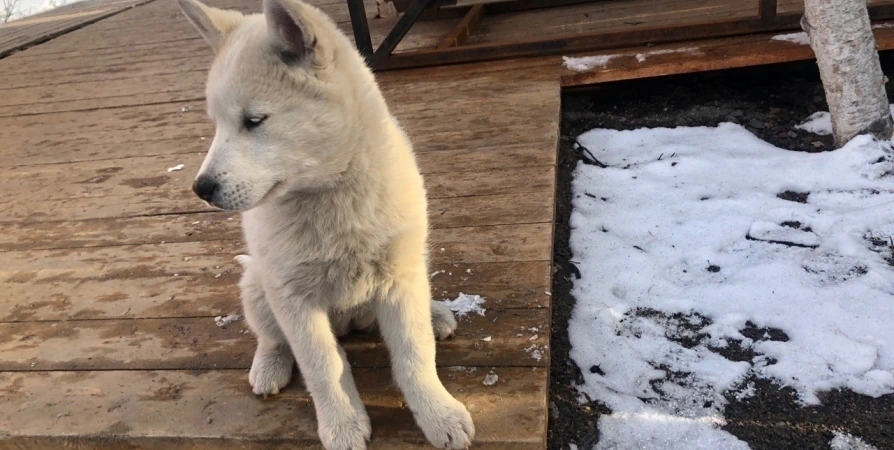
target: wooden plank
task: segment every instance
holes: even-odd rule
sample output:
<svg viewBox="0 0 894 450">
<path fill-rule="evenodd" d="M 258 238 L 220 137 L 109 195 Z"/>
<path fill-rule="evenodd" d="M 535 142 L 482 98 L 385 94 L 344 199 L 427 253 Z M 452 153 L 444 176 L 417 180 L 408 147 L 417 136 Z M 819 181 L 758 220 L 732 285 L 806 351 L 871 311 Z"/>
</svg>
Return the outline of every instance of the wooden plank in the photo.
<svg viewBox="0 0 894 450">
<path fill-rule="evenodd" d="M 89 0 L 71 5 L 18 22 L 14 22 L 0 26 L 0 58 L 25 48 L 57 37 L 90 24 L 112 16 L 124 10 L 152 0 L 137 0 L 122 2 L 110 2 L 106 0 Z"/>
<path fill-rule="evenodd" d="M 298 379 L 278 395 L 263 400 L 251 395 L 245 370 L 177 371 L 128 371 L 29 372 L 0 372 L 0 418 L 0 434 L 5 436 L 4 443 L 17 449 L 102 448 L 213 450 L 258 449 L 268 450 L 286 448 L 320 449 L 312 404 Z M 477 435 L 475 449 L 530 450 L 541 448 L 546 428 L 546 371 L 541 369 L 497 368 L 444 368 L 439 374 L 448 390 L 467 406 L 475 420 Z M 389 371 L 382 369 L 353 369 L 353 375 L 372 422 L 373 436 L 370 449 L 425 449 L 426 442 L 402 402 L 403 397 L 392 384 Z M 485 387 L 481 381 L 491 371 L 498 376 L 498 383 Z"/>
<path fill-rule="evenodd" d="M 219 327 L 213 317 L 190 318 L 98 320 L 72 320 L 57 322 L 26 322 L 0 323 L 0 371 L 117 370 L 176 370 L 249 369 L 256 344 L 244 320 Z M 543 309 L 520 309 L 502 310 L 488 309 L 483 316 L 473 313 L 461 318 L 454 337 L 438 342 L 437 363 L 442 366 L 544 366 L 548 360 L 546 353 L 549 339 L 549 313 Z M 388 349 L 376 333 L 352 333 L 340 339 L 353 367 L 387 367 L 389 363 Z"/>
<path fill-rule="evenodd" d="M 814 59 L 814 53 L 808 45 L 803 45 L 772 39 L 778 32 L 658 46 L 636 48 L 615 53 L 610 51 L 589 53 L 588 55 L 610 54 L 615 56 L 605 66 L 588 72 L 575 72 L 567 69 L 563 72 L 562 83 L 566 86 L 577 86 L 623 80 L 762 65 Z M 894 29 L 887 27 L 875 27 L 874 32 L 879 50 L 894 49 Z M 644 61 L 640 61 L 635 55 L 645 52 L 653 53 Z"/>
<path fill-rule="evenodd" d="M 62 218 L 67 219 L 38 222 L 14 220 L 0 224 L 0 251 L 76 248 L 106 246 L 238 239 L 242 236 L 238 220 L 226 221 L 226 214 L 217 214 L 195 202 L 172 206 L 160 201 L 147 205 L 131 201 L 107 203 L 108 196 L 88 202 L 68 203 L 64 201 L 43 203 L 57 206 L 56 215 L 31 217 L 47 219 Z M 544 189 L 534 192 L 451 198 L 431 199 L 429 206 L 430 226 L 434 229 L 463 227 L 542 223 L 552 222 L 553 189 Z M 133 216 L 121 217 L 122 212 L 132 212 Z M 122 205 L 136 208 L 122 210 Z M 157 215 L 144 215 L 148 210 Z"/>
<path fill-rule="evenodd" d="M 676 24 L 696 23 L 736 17 L 749 17 L 757 15 L 757 0 L 715 0 L 708 2 L 694 2 L 690 0 L 663 0 L 659 2 L 648 0 L 614 0 L 610 1 L 583 3 L 577 5 L 524 11 L 515 13 L 487 15 L 481 22 L 476 32 L 469 40 L 469 44 L 496 43 L 531 38 L 535 29 L 537 38 L 584 33 L 612 31 Z"/>
<path fill-rule="evenodd" d="M 462 45 L 468 38 L 480 21 L 484 14 L 485 9 L 483 4 L 473 5 L 460 22 L 440 43 L 437 48 L 442 49 Z"/>
<path fill-rule="evenodd" d="M 23 190 L 43 199 L 41 208 L 36 208 L 29 198 L 10 197 L 0 202 L 0 223 L 95 219 L 119 216 L 136 216 L 205 211 L 209 210 L 192 192 L 190 186 L 195 175 L 192 170 L 168 172 L 163 168 L 186 162 L 191 167 L 198 167 L 202 158 L 191 155 L 167 155 L 158 158 L 170 161 L 165 164 L 148 165 L 149 171 L 129 174 L 116 165 L 103 161 L 98 163 L 90 162 L 77 165 L 30 166 L 28 171 L 19 171 L 0 182 L 0 189 Z M 436 199 L 477 196 L 505 195 L 552 191 L 554 179 L 550 171 L 552 166 L 533 166 L 508 169 L 467 172 L 441 172 L 424 175 L 429 199 Z M 458 202 L 442 202 L 434 206 L 441 214 L 445 208 L 458 207 Z M 451 214 L 437 218 L 446 220 L 443 226 L 455 226 Z M 114 161 L 130 165 L 141 162 L 135 158 Z M 533 221 L 522 216 L 521 221 Z"/>
<path fill-rule="evenodd" d="M 49 321 L 76 319 L 96 319 L 206 317 L 228 314 L 239 309 L 239 291 L 237 285 L 241 272 L 232 259 L 237 250 L 207 254 L 196 250 L 199 246 L 192 245 L 173 248 L 169 246 L 157 246 L 105 249 L 75 253 L 28 252 L 28 256 L 40 259 L 41 264 L 26 268 L 5 268 L 0 271 L 0 278 L 4 284 L 4 292 L 0 297 L 0 322 Z M 487 299 L 487 307 L 496 309 L 545 308 L 550 304 L 550 261 L 471 263 L 437 261 L 432 264 L 432 292 L 435 299 L 450 299 L 464 293 L 480 295 Z"/>
</svg>

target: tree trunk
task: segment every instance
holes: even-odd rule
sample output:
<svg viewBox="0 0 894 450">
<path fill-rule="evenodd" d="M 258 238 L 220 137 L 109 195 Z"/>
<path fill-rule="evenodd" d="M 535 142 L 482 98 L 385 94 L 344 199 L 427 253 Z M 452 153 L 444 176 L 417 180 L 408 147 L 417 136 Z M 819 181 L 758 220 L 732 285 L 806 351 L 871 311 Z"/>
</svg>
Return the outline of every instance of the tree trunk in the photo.
<svg viewBox="0 0 894 450">
<path fill-rule="evenodd" d="M 886 79 L 882 71 L 867 9 L 867 0 L 805 0 L 805 14 L 801 24 L 809 36 L 811 46 L 815 52 L 831 116 L 835 143 L 839 148 L 856 136 L 862 134 L 871 134 L 880 139 L 890 140 L 894 126 L 885 89 Z"/>
</svg>

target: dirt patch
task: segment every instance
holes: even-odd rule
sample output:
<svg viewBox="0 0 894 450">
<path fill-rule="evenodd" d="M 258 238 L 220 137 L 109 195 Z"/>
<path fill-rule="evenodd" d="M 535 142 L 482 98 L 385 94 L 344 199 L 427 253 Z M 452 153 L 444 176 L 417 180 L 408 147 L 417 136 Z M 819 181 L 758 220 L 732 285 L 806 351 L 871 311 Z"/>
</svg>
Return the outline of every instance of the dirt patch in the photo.
<svg viewBox="0 0 894 450">
<path fill-rule="evenodd" d="M 583 381 L 582 372 L 601 373 L 601 367 L 584 363 L 579 368 L 569 357 L 571 346 L 567 330 L 575 300 L 570 293 L 573 283 L 581 275 L 569 247 L 571 200 L 571 174 L 578 162 L 604 167 L 603 163 L 575 144 L 576 137 L 593 128 L 628 130 L 647 127 L 715 126 L 722 122 L 733 122 L 743 126 L 760 138 L 777 146 L 795 151 L 818 152 L 833 150 L 831 136 L 821 136 L 795 128 L 812 113 L 828 110 L 815 62 L 807 62 L 755 68 L 614 83 L 563 93 L 562 129 L 559 148 L 555 233 L 554 237 L 553 324 L 548 449 L 567 450 L 571 443 L 588 450 L 599 442 L 598 419 L 611 411 L 606 406 L 581 394 L 577 388 Z M 842 390 L 822 393 L 820 406 L 801 407 L 793 390 L 762 379 L 749 379 L 728 395 L 724 415 L 728 422 L 723 428 L 749 444 L 753 450 L 828 449 L 834 431 L 848 432 L 881 449 L 894 448 L 894 395 L 873 398 Z M 684 317 L 653 310 L 634 310 L 630 315 L 691 327 L 681 344 L 685 346 L 710 345 L 699 330 L 711 321 L 705 317 Z M 751 362 L 760 356 L 740 342 L 730 341 L 725 348 L 708 348 L 730 360 Z M 761 328 L 749 322 L 741 332 L 747 339 L 785 341 L 789 338 L 781 329 Z M 867 247 L 887 258 L 894 266 L 894 243 L 878 234 L 868 233 L 864 237 Z M 807 203 L 810 192 L 785 191 L 778 194 L 779 198 L 794 202 Z M 686 373 L 670 373 L 653 385 L 660 394 L 663 385 L 685 379 Z M 894 72 L 894 55 L 884 54 L 881 62 L 886 73 Z M 806 231 L 799 222 L 787 222 L 779 225 Z M 746 387 L 753 390 L 754 396 L 735 395 Z M 709 264 L 704 270 L 719 273 L 724 268 Z M 889 98 L 894 98 L 894 83 L 887 84 Z M 765 365 L 776 364 L 772 358 L 762 357 Z M 850 276 L 860 276 L 860 268 L 855 266 Z"/>
</svg>

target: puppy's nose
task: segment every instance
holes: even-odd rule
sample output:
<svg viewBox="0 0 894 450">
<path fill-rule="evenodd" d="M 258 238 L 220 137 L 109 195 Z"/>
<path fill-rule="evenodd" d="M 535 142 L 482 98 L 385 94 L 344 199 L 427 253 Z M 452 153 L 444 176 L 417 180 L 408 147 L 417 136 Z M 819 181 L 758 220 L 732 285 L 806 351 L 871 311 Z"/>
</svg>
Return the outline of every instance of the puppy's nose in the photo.
<svg viewBox="0 0 894 450">
<path fill-rule="evenodd" d="M 211 202 L 215 193 L 219 187 L 218 183 L 211 177 L 203 175 L 197 178 L 194 182 L 192 188 L 196 195 L 201 199 L 211 204 Z"/>
</svg>

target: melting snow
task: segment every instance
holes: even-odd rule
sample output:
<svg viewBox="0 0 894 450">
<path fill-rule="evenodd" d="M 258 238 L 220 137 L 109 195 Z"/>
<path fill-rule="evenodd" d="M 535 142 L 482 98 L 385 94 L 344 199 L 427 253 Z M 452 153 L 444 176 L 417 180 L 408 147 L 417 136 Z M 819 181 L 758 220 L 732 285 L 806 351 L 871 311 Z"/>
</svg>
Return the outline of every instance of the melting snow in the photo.
<svg viewBox="0 0 894 450">
<path fill-rule="evenodd" d="M 653 56 L 677 53 L 686 53 L 692 55 L 701 55 L 702 53 L 698 48 L 690 47 L 685 48 L 676 48 L 655 50 L 653 51 L 635 54 L 637 61 L 641 63 L 646 61 L 649 57 Z"/>
<path fill-rule="evenodd" d="M 570 246 L 582 273 L 572 292 L 577 301 L 569 327 L 573 358 L 580 367 L 600 366 L 601 373 L 584 372 L 583 394 L 608 406 L 613 412 L 598 421 L 602 440 L 597 448 L 678 449 L 748 449 L 747 445 L 721 429 L 726 391 L 744 399 L 755 392 L 747 377 L 765 378 L 795 389 L 804 404 L 817 404 L 819 391 L 843 387 L 872 397 L 894 392 L 894 284 L 894 270 L 885 260 L 894 260 L 894 168 L 890 145 L 861 135 L 839 151 L 814 154 L 784 150 L 762 141 L 739 125 L 723 124 L 715 128 L 642 129 L 630 131 L 595 129 L 577 139 L 609 168 L 579 164 L 574 173 Z M 733 344 L 756 354 L 751 361 L 728 360 L 718 350 Z"/>
<path fill-rule="evenodd" d="M 589 71 L 598 68 L 605 68 L 610 61 L 620 56 L 622 56 L 615 54 L 610 55 L 603 55 L 580 57 L 563 57 L 563 65 L 570 70 L 582 72 Z"/>
<path fill-rule="evenodd" d="M 225 316 L 218 316 L 214 319 L 217 326 L 222 327 L 239 320 L 241 320 L 242 316 L 236 313 Z"/>
<path fill-rule="evenodd" d="M 825 111 L 821 111 L 813 114 L 806 119 L 800 124 L 795 126 L 795 128 L 799 129 L 819 135 L 831 135 L 833 131 L 830 113 Z M 890 107 L 893 114 L 894 112 L 894 103 Z"/>
<path fill-rule="evenodd" d="M 785 41 L 801 45 L 810 45 L 809 37 L 806 32 L 798 32 L 794 33 L 773 36 L 771 40 Z"/>
<path fill-rule="evenodd" d="M 481 307 L 486 301 L 484 298 L 478 295 L 472 295 L 460 293 L 457 299 L 440 301 L 442 304 L 455 313 L 456 317 L 464 317 L 469 314 L 473 313 L 484 316 L 486 309 Z"/>
<path fill-rule="evenodd" d="M 182 164 L 178 164 L 175 166 L 167 168 L 167 172 L 171 172 L 178 171 L 182 170 L 185 166 L 181 163 Z"/>
<path fill-rule="evenodd" d="M 877 448 L 871 445 L 867 444 L 859 438 L 846 433 L 839 432 L 834 432 L 835 437 L 831 440 L 829 445 L 832 450 L 877 450 Z"/>
</svg>

